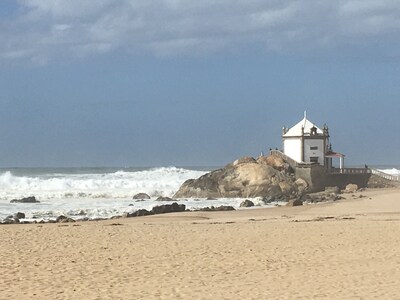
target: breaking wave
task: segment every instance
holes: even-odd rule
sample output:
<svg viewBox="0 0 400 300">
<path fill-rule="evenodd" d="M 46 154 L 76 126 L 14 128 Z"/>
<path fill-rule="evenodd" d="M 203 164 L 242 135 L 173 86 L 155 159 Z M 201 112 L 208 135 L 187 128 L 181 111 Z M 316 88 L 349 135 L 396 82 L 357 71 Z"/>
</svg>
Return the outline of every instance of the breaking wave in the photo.
<svg viewBox="0 0 400 300">
<path fill-rule="evenodd" d="M 205 173 L 204 171 L 199 171 L 173 167 L 163 167 L 139 171 L 126 171 L 122 170 L 110 173 L 88 174 L 47 174 L 36 176 L 17 176 L 8 170 L 0 175 L 0 199 L 5 200 L 30 196 L 33 195 L 39 199 L 96 198 L 102 199 L 107 198 L 130 198 L 135 194 L 141 192 L 147 193 L 152 197 L 163 196 L 167 196 L 171 197 L 185 180 L 193 178 L 197 178 Z"/>
</svg>

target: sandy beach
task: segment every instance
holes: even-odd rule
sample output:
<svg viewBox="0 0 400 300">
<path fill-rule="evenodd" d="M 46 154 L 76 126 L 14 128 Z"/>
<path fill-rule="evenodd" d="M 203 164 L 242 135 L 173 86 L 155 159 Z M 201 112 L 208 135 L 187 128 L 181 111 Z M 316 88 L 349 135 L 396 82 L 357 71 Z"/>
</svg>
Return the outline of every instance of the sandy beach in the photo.
<svg viewBox="0 0 400 300">
<path fill-rule="evenodd" d="M 0 227 L 1 237 L 0 257 L 2 274 L 0 278 L 0 299 L 14 298 L 19 299 L 373 299 L 400 299 L 400 189 L 381 190 L 368 190 L 351 195 L 346 195 L 346 199 L 331 203 L 298 207 L 283 207 L 268 209 L 250 209 L 228 212 L 191 212 L 93 222 L 81 222 L 66 224 L 46 224 L 4 225 Z"/>
</svg>

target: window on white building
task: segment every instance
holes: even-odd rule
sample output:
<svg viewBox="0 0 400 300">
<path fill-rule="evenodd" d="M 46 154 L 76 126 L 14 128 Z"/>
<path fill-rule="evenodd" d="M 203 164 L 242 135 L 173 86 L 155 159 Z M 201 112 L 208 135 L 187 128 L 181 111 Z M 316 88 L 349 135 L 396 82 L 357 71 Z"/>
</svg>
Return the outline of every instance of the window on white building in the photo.
<svg viewBox="0 0 400 300">
<path fill-rule="evenodd" d="M 310 157 L 310 162 L 313 163 L 318 163 L 318 159 L 320 158 L 317 157 Z"/>
<path fill-rule="evenodd" d="M 318 150 L 318 146 L 312 146 L 311 145 L 310 150 Z"/>
</svg>

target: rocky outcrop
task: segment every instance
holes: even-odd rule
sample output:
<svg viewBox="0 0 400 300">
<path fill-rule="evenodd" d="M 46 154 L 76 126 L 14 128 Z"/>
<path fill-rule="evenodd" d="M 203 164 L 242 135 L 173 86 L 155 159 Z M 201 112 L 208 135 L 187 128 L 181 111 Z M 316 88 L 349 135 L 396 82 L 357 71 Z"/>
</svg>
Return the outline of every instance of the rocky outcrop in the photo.
<svg viewBox="0 0 400 300">
<path fill-rule="evenodd" d="M 254 158 L 244 157 L 222 168 L 206 174 L 197 179 L 192 179 L 185 181 L 173 198 L 241 198 L 264 197 L 271 197 L 275 199 L 286 200 L 293 198 L 297 195 L 298 189 L 293 177 L 285 171 L 279 171 L 279 164 L 274 161 L 275 168 L 269 164 L 268 159 L 263 157 L 256 160 Z"/>
<path fill-rule="evenodd" d="M 150 196 L 148 194 L 144 193 L 139 193 L 133 196 L 134 201 L 135 200 L 146 200 L 150 199 Z"/>
<path fill-rule="evenodd" d="M 268 156 L 260 156 L 257 160 L 258 163 L 265 164 L 270 166 L 279 171 L 291 172 L 291 170 L 289 164 L 282 158 L 278 156 L 272 155 Z"/>
<path fill-rule="evenodd" d="M 33 196 L 29 197 L 28 197 L 20 199 L 14 199 L 9 202 L 11 203 L 40 203 L 40 201 L 39 201 Z"/>
</svg>

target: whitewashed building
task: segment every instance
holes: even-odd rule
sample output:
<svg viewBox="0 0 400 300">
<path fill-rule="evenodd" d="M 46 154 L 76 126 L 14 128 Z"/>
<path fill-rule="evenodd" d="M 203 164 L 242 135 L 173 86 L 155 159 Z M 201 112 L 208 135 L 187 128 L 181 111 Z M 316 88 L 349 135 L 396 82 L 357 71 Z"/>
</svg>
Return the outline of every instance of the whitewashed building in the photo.
<svg viewBox="0 0 400 300">
<path fill-rule="evenodd" d="M 306 114 L 305 114 L 303 119 L 295 125 L 289 129 L 284 126 L 282 133 L 283 152 L 284 154 L 298 163 L 313 164 L 318 164 L 326 167 L 327 168 L 332 168 L 332 158 L 337 156 L 340 160 L 340 169 L 344 168 L 344 155 L 342 154 L 333 152 L 329 140 L 329 132 L 327 124 L 321 129 L 307 119 Z"/>
</svg>

